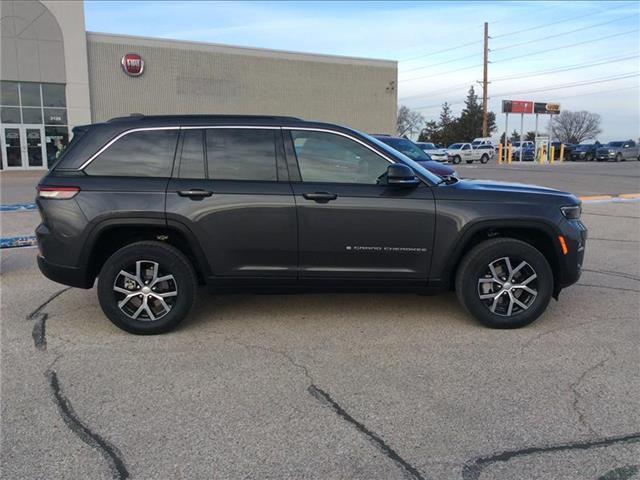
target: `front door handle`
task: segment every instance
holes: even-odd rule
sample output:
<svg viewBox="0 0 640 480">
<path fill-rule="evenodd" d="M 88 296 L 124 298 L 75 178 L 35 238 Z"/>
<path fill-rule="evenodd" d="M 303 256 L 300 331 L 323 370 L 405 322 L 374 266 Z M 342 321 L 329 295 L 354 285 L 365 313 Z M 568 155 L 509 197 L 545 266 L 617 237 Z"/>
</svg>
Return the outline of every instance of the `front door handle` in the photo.
<svg viewBox="0 0 640 480">
<path fill-rule="evenodd" d="M 325 203 L 337 199 L 338 195 L 334 193 L 326 192 L 314 192 L 312 193 L 303 193 L 303 197 L 308 200 L 312 200 L 321 203 Z"/>
<path fill-rule="evenodd" d="M 182 190 L 177 192 L 179 196 L 185 197 L 189 197 L 193 199 L 203 198 L 211 196 L 213 192 L 205 190 L 199 189 L 191 189 L 187 190 Z"/>
</svg>

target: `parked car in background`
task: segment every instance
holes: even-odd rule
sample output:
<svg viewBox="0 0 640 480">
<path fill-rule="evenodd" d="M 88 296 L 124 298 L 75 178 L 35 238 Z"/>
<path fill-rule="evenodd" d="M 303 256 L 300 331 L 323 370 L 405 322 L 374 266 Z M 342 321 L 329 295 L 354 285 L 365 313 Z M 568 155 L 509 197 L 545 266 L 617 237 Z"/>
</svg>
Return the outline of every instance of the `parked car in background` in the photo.
<svg viewBox="0 0 640 480">
<path fill-rule="evenodd" d="M 572 161 L 593 161 L 596 157 L 596 153 L 597 149 L 601 147 L 601 143 L 597 142 L 592 144 L 580 144 L 576 146 L 570 153 L 567 158 Z"/>
<path fill-rule="evenodd" d="M 463 160 L 468 163 L 472 163 L 475 161 L 479 161 L 483 164 L 488 162 L 490 158 L 489 154 L 486 150 L 478 149 L 474 149 L 470 143 L 455 143 L 446 148 L 449 161 L 454 164 L 458 164 Z"/>
<path fill-rule="evenodd" d="M 535 147 L 535 145 L 533 141 L 525 141 L 521 142 L 519 141 L 515 141 L 511 143 L 512 147 L 512 150 L 514 158 L 515 158 L 517 154 L 519 157 L 519 152 L 521 147 Z"/>
<path fill-rule="evenodd" d="M 495 147 L 491 144 L 482 144 L 476 145 L 474 146 L 472 142 L 472 147 L 476 150 L 482 151 L 487 153 L 491 159 L 494 158 L 495 154 L 496 154 Z"/>
<path fill-rule="evenodd" d="M 638 145 L 632 140 L 625 141 L 613 141 L 597 149 L 596 154 L 596 159 L 599 161 L 604 161 L 613 160 L 617 162 L 636 159 L 640 161 L 640 153 Z"/>
<path fill-rule="evenodd" d="M 535 161 L 536 150 L 535 146 L 529 145 L 525 145 L 522 150 L 522 161 Z M 519 153 L 517 159 L 515 160 L 519 160 Z"/>
<path fill-rule="evenodd" d="M 491 137 L 478 137 L 480 138 L 475 138 L 471 143 L 474 148 L 478 147 L 479 146 L 486 146 L 488 145 L 495 149 L 495 145 Z"/>
<path fill-rule="evenodd" d="M 556 141 L 550 143 L 550 147 L 554 147 L 554 155 L 557 160 L 566 160 L 570 159 L 571 154 L 577 145 L 565 143 L 563 150 L 562 147 L 563 143 Z M 560 152 L 563 151 L 563 159 L 560 158 Z"/>
<path fill-rule="evenodd" d="M 416 145 L 429 155 L 432 160 L 443 163 L 448 161 L 447 153 L 445 149 L 439 148 L 434 144 L 429 142 L 416 142 Z"/>
<path fill-rule="evenodd" d="M 414 143 L 406 138 L 389 136 L 390 135 L 373 135 L 373 137 L 391 147 L 415 161 L 434 174 L 442 178 L 452 177 L 457 177 L 457 172 L 452 168 L 432 160 L 432 158 Z"/>
</svg>

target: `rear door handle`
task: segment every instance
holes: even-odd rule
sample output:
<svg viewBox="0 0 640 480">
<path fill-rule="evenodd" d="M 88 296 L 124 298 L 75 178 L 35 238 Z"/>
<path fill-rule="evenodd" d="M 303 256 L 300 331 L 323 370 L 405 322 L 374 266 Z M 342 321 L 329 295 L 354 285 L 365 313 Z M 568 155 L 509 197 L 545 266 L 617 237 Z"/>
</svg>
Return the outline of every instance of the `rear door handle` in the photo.
<svg viewBox="0 0 640 480">
<path fill-rule="evenodd" d="M 177 192 L 179 196 L 185 197 L 189 197 L 194 199 L 198 198 L 202 198 L 209 197 L 211 196 L 213 192 L 205 190 L 199 189 L 191 189 L 187 190 L 182 190 Z"/>
<path fill-rule="evenodd" d="M 337 199 L 338 195 L 334 193 L 326 192 L 314 192 L 312 193 L 303 193 L 303 197 L 308 200 L 312 200 L 317 202 L 324 203 Z"/>
</svg>

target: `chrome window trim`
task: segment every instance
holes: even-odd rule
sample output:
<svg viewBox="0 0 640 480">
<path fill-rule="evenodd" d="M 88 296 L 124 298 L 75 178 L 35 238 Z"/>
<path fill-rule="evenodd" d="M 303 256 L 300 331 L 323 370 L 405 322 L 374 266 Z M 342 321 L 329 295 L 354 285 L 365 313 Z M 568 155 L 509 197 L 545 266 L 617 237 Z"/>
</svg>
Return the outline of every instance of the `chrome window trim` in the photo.
<svg viewBox="0 0 640 480">
<path fill-rule="evenodd" d="M 101 154 L 117 141 L 121 138 L 131 133 L 142 131 L 167 130 L 178 130 L 181 128 L 178 126 L 169 126 L 167 127 L 144 127 L 136 128 L 124 131 L 119 134 L 104 145 L 77 169 L 79 171 L 85 168 L 94 160 Z"/>
<path fill-rule="evenodd" d="M 341 132 L 333 130 L 327 129 L 318 128 L 310 127 L 290 127 L 282 127 L 283 130 L 287 130 L 289 131 L 294 130 L 311 131 L 315 131 L 334 134 L 348 138 L 362 145 L 384 159 L 391 164 L 395 164 L 396 162 L 385 155 L 379 152 L 364 142 L 351 135 Z"/>
<path fill-rule="evenodd" d="M 328 133 L 341 136 L 347 138 L 360 144 L 388 162 L 392 164 L 397 163 L 385 155 L 379 152 L 364 142 L 351 135 L 334 130 L 310 127 L 295 127 L 236 125 L 198 125 L 196 126 L 176 126 L 154 127 L 144 127 L 134 128 L 123 131 L 104 145 L 77 169 L 79 171 L 84 169 L 100 155 L 121 138 L 131 133 L 142 131 L 167 130 L 215 129 L 254 129 L 277 130 L 289 130 L 314 131 Z"/>
</svg>

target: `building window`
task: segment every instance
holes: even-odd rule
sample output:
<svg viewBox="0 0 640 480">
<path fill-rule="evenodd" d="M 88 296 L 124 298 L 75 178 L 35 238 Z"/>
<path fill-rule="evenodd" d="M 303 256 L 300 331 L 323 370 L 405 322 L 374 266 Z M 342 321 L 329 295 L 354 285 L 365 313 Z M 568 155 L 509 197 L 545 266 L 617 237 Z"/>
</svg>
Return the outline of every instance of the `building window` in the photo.
<svg viewBox="0 0 640 480">
<path fill-rule="evenodd" d="M 33 129 L 35 125 L 40 125 L 44 136 L 47 161 L 49 167 L 55 162 L 69 142 L 69 133 L 66 106 L 65 84 L 2 81 L 0 85 L 0 119 L 2 124 L 26 125 L 16 129 L 20 135 L 27 135 L 25 128 Z M 7 162 L 7 166 L 13 166 L 28 165 L 25 158 Z"/>
</svg>

